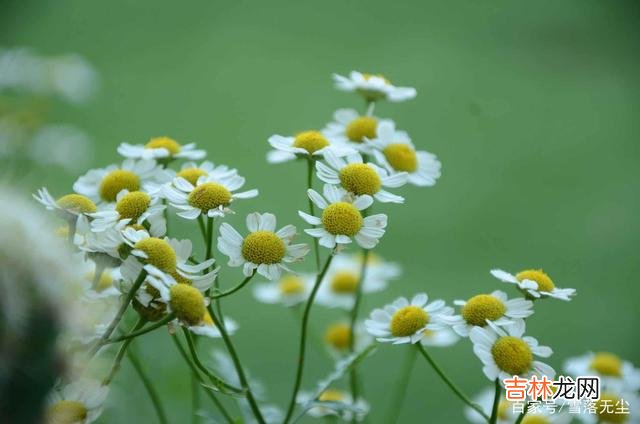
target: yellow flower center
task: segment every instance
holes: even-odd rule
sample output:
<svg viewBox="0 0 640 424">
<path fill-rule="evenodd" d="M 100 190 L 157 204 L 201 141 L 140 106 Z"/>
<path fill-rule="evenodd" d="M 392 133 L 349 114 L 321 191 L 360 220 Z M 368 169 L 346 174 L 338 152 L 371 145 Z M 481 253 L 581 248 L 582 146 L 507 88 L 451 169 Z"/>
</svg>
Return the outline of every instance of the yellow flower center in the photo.
<svg viewBox="0 0 640 424">
<path fill-rule="evenodd" d="M 300 277 L 295 275 L 290 274 L 284 276 L 280 281 L 278 285 L 281 293 L 286 296 L 295 295 L 300 294 L 304 292 L 304 285 L 303 281 Z"/>
<path fill-rule="evenodd" d="M 109 272 L 103 271 L 98 280 L 96 285 L 93 289 L 97 292 L 101 292 L 113 286 L 113 278 Z M 86 274 L 86 280 L 93 281 L 95 277 L 95 270 L 94 272 L 90 272 Z"/>
<path fill-rule="evenodd" d="M 346 293 L 344 294 L 354 293 L 359 283 L 359 275 L 349 271 L 337 271 L 334 275 L 331 281 L 331 288 L 333 292 L 340 293 Z"/>
<path fill-rule="evenodd" d="M 170 273 L 176 270 L 177 259 L 176 254 L 172 247 L 165 240 L 153 237 L 149 237 L 141 240 L 134 245 L 134 248 L 143 251 L 147 256 L 146 261 L 150 264 L 163 271 Z"/>
<path fill-rule="evenodd" d="M 242 254 L 245 260 L 255 264 L 272 264 L 279 263 L 285 255 L 286 251 L 286 247 L 284 243 L 274 232 L 262 230 L 259 230 L 248 235 L 244 240 L 242 246 Z"/>
<path fill-rule="evenodd" d="M 190 325 L 197 325 L 202 322 L 206 309 L 204 298 L 198 289 L 189 285 L 181 284 L 176 284 L 171 286 L 170 293 L 171 298 L 170 303 L 172 309 L 180 320 L 185 322 Z"/>
<path fill-rule="evenodd" d="M 532 270 L 525 270 L 516 274 L 516 278 L 518 281 L 522 281 L 526 279 L 534 281 L 538 284 L 538 291 L 551 292 L 556 287 L 551 279 L 542 269 L 536 270 L 530 269 Z"/>
<path fill-rule="evenodd" d="M 69 227 L 65 225 L 66 226 L 61 226 L 56 228 L 55 230 L 55 234 L 60 237 L 65 239 L 68 238 L 69 234 Z"/>
<path fill-rule="evenodd" d="M 377 172 L 369 165 L 362 163 L 353 163 L 347 165 L 340 170 L 339 177 L 342 187 L 348 191 L 357 195 L 372 195 L 378 192 L 381 187 L 381 180 Z"/>
<path fill-rule="evenodd" d="M 507 420 L 509 417 L 509 410 L 511 406 L 510 402 L 505 399 L 501 399 L 498 405 L 497 415 L 500 420 Z"/>
<path fill-rule="evenodd" d="M 183 169 L 177 173 L 177 177 L 182 177 L 193 185 L 196 186 L 199 177 L 208 175 L 207 172 L 199 168 L 191 167 L 193 168 L 187 168 Z"/>
<path fill-rule="evenodd" d="M 483 294 L 471 297 L 463 307 L 461 313 L 466 322 L 471 325 L 484 327 L 486 324 L 486 320 L 494 321 L 503 316 L 506 311 L 506 306 L 497 298 L 491 295 Z"/>
<path fill-rule="evenodd" d="M 326 207 L 323 211 L 321 219 L 323 226 L 330 234 L 337 235 L 341 235 L 354 236 L 359 232 L 363 224 L 363 218 L 359 210 L 350 203 L 344 202 L 336 202 Z"/>
<path fill-rule="evenodd" d="M 542 415 L 528 415 L 524 417 L 524 419 L 520 422 L 523 424 L 549 424 L 550 422 L 548 418 Z"/>
<path fill-rule="evenodd" d="M 140 179 L 136 174 L 131 171 L 122 169 L 117 169 L 106 175 L 100 183 L 99 190 L 100 197 L 107 202 L 111 202 L 115 201 L 118 193 L 125 189 L 129 191 L 138 191 L 140 188 Z"/>
<path fill-rule="evenodd" d="M 618 377 L 622 376 L 622 363 L 621 359 L 617 356 L 611 353 L 605 352 L 596 353 L 589 367 L 602 375 L 613 376 Z"/>
<path fill-rule="evenodd" d="M 390 329 L 393 336 L 400 337 L 405 337 L 413 335 L 418 331 L 424 328 L 424 327 L 429 321 L 429 316 L 427 312 L 416 306 L 410 305 L 402 308 L 395 312 L 391 320 Z"/>
<path fill-rule="evenodd" d="M 305 131 L 297 134 L 294 140 L 293 145 L 295 147 L 304 149 L 310 154 L 312 154 L 319 150 L 328 146 L 330 142 L 325 138 L 323 134 L 317 131 Z"/>
<path fill-rule="evenodd" d="M 140 216 L 149 208 L 151 201 L 151 197 L 146 193 L 139 191 L 135 191 L 125 194 L 117 203 L 115 209 L 119 214 L 121 219 L 131 219 L 132 222 L 136 222 Z"/>
<path fill-rule="evenodd" d="M 393 169 L 397 171 L 403 171 L 411 173 L 416 171 L 418 167 L 418 162 L 415 150 L 409 145 L 405 143 L 393 143 L 388 145 L 383 149 L 383 153 L 386 159 Z"/>
<path fill-rule="evenodd" d="M 391 83 L 385 76 L 381 74 L 376 74 L 364 73 L 362 74 L 365 80 L 368 80 L 372 78 L 373 77 L 377 77 L 383 79 L 386 84 L 390 85 Z"/>
<path fill-rule="evenodd" d="M 97 209 L 96 205 L 92 201 L 86 197 L 82 195 L 76 194 L 69 194 L 59 198 L 56 203 L 60 207 L 66 210 L 79 213 L 95 213 Z"/>
<path fill-rule="evenodd" d="M 202 316 L 202 321 L 205 325 L 215 327 L 216 325 L 216 324 L 213 320 L 213 319 L 207 310 L 205 308 L 205 313 L 203 317 Z"/>
<path fill-rule="evenodd" d="M 175 155 L 180 152 L 181 148 L 180 144 L 174 140 L 168 137 L 155 137 L 150 139 L 150 141 L 144 146 L 151 149 L 164 148 L 169 151 L 171 156 Z"/>
<path fill-rule="evenodd" d="M 372 139 L 376 137 L 376 132 L 377 122 L 375 118 L 366 116 L 362 116 L 355 119 L 348 124 L 345 131 L 347 138 L 351 141 L 359 143 L 363 143 L 365 138 Z"/>
<path fill-rule="evenodd" d="M 503 336 L 496 341 L 492 347 L 491 352 L 497 366 L 502 370 L 511 375 L 520 375 L 526 373 L 530 368 L 533 360 L 533 356 L 530 348 L 522 339 L 511 336 Z"/>
<path fill-rule="evenodd" d="M 82 403 L 72 400 L 61 400 L 49 407 L 47 413 L 47 422 L 53 424 L 74 424 L 82 422 L 87 418 L 88 410 Z"/>
<path fill-rule="evenodd" d="M 212 182 L 207 182 L 197 186 L 188 196 L 188 201 L 190 205 L 203 211 L 203 212 L 207 212 L 212 209 L 215 209 L 221 206 L 228 206 L 231 201 L 232 196 L 230 192 L 227 188 L 220 184 Z"/>
<path fill-rule="evenodd" d="M 611 393 L 602 393 L 596 403 L 596 414 L 600 421 L 597 422 L 608 423 L 623 423 L 628 420 L 629 414 L 624 414 L 616 413 L 616 405 L 620 400 L 617 396 Z"/>
<path fill-rule="evenodd" d="M 339 324 L 334 324 L 328 327 L 326 331 L 324 336 L 327 343 L 334 348 L 338 350 L 344 350 L 348 349 L 350 345 L 351 335 L 351 331 L 349 325 L 342 323 L 337 323 Z"/>
<path fill-rule="evenodd" d="M 345 394 L 341 391 L 333 389 L 328 389 L 324 391 L 323 391 L 318 398 L 319 401 L 324 402 L 340 402 L 344 400 L 345 398 Z"/>
</svg>

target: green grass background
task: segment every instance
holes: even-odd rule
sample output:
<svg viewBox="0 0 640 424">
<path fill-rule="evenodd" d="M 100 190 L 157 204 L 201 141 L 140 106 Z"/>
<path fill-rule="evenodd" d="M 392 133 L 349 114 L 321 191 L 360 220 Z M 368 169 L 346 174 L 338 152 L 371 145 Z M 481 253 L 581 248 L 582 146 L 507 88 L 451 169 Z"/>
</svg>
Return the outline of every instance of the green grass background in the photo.
<svg viewBox="0 0 640 424">
<path fill-rule="evenodd" d="M 550 362 L 559 369 L 564 358 L 591 350 L 610 350 L 639 363 L 638 331 L 640 208 L 638 185 L 640 174 L 640 55 L 640 9 L 636 2 L 583 0 L 568 1 L 339 1 L 308 2 L 262 1 L 162 1 L 4 0 L 0 16 L 0 46 L 31 46 L 44 55 L 78 51 L 97 67 L 102 77 L 101 90 L 92 102 L 81 108 L 56 104 L 52 118 L 81 126 L 96 139 L 95 167 L 118 161 L 115 148 L 121 141 L 142 142 L 151 136 L 168 134 L 183 142 L 194 141 L 208 150 L 211 160 L 237 167 L 262 194 L 257 200 L 242 202 L 231 222 L 242 228 L 244 214 L 254 210 L 275 212 L 281 222 L 305 227 L 295 211 L 305 208 L 303 163 L 269 166 L 264 159 L 269 135 L 323 126 L 337 107 L 364 106 L 357 97 L 331 89 L 331 72 L 346 73 L 352 69 L 383 74 L 399 84 L 416 86 L 419 96 L 413 102 L 380 105 L 377 114 L 394 118 L 421 148 L 437 153 L 443 164 L 443 175 L 434 189 L 405 188 L 406 205 L 381 205 L 391 218 L 378 252 L 403 265 L 405 275 L 385 292 L 366 298 L 362 314 L 399 296 L 424 291 L 450 301 L 505 287 L 487 273 L 492 266 L 513 270 L 542 266 L 561 287 L 576 287 L 579 295 L 570 303 L 549 300 L 536 305 L 536 313 L 528 322 L 528 333 L 555 350 Z M 243 362 L 268 386 L 270 398 L 282 405 L 291 391 L 299 327 L 284 309 L 255 303 L 248 289 L 224 303 L 226 311 L 243 325 L 235 337 Z M 188 375 L 169 341 L 158 333 L 139 344 L 148 370 L 152 371 L 173 422 L 185 422 L 189 399 Z M 461 406 L 424 362 L 417 361 L 399 422 L 462 422 Z M 364 366 L 365 392 L 380 423 L 406 348 L 384 345 Z M 154 422 L 153 411 L 127 364 L 115 381 L 110 403 L 100 422 Z M 466 392 L 474 393 L 488 384 L 467 340 L 452 348 L 432 353 Z M 76 176 L 46 169 L 27 183 L 29 190 L 46 183 L 57 195 L 68 190 Z M 312 346 L 304 386 L 308 388 L 331 369 L 325 355 Z M 312 316 L 316 332 L 341 315 L 316 307 Z M 229 286 L 239 273 L 224 271 Z M 185 234 L 195 236 L 194 228 L 181 227 Z"/>
</svg>

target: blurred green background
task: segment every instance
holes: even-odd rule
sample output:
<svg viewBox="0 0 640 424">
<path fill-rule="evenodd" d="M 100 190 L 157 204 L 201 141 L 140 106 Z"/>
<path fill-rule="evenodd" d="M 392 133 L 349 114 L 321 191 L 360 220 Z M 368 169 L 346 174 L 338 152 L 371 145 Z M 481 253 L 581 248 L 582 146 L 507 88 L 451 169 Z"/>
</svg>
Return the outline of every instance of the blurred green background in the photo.
<svg viewBox="0 0 640 424">
<path fill-rule="evenodd" d="M 81 53 L 101 74 L 101 89 L 93 101 L 82 107 L 57 104 L 52 113 L 57 120 L 83 127 L 96 141 L 95 167 L 119 160 L 114 148 L 122 141 L 140 143 L 155 135 L 169 135 L 184 143 L 194 141 L 208 150 L 212 161 L 237 167 L 262 196 L 238 206 L 231 223 L 244 229 L 243 215 L 254 210 L 275 212 L 281 222 L 305 226 L 295 213 L 305 207 L 303 163 L 269 166 L 264 160 L 269 135 L 323 127 L 337 107 L 363 107 L 358 97 L 332 89 L 331 74 L 358 70 L 383 74 L 400 85 L 416 86 L 419 96 L 411 102 L 379 105 L 377 115 L 393 117 L 419 147 L 436 153 L 443 163 L 443 176 L 433 189 L 405 188 L 406 205 L 379 206 L 390 215 L 390 224 L 378 252 L 403 265 L 405 275 L 388 290 L 365 299 L 363 314 L 399 296 L 424 291 L 450 301 L 505 287 L 488 275 L 493 266 L 513 271 L 542 266 L 560 287 L 576 287 L 579 295 L 570 303 L 550 300 L 538 303 L 527 332 L 556 351 L 550 361 L 558 370 L 565 358 L 591 350 L 609 350 L 638 363 L 640 359 L 638 335 L 640 200 L 638 193 L 640 178 L 640 5 L 634 1 L 416 1 L 408 2 L 331 0 L 322 2 L 164 1 L 3 0 L 0 18 L 0 46 L 27 46 L 42 54 Z M 288 310 L 255 302 L 248 290 L 224 303 L 226 311 L 243 326 L 235 337 L 243 362 L 268 386 L 270 399 L 282 405 L 290 395 L 299 329 Z M 185 421 L 189 398 L 188 374 L 169 340 L 157 333 L 138 345 L 175 423 Z M 461 405 L 422 360 L 417 361 L 399 422 L 462 422 Z M 365 390 L 375 421 L 380 423 L 406 348 L 386 345 L 364 364 Z M 116 380 L 110 402 L 100 422 L 155 422 L 151 406 L 127 364 Z M 469 394 L 489 385 L 467 340 L 452 348 L 432 353 Z M 68 190 L 77 176 L 44 167 L 22 183 L 28 191 L 45 184 L 58 196 Z M 332 368 L 326 356 L 312 345 L 304 385 L 308 389 Z M 314 308 L 313 328 L 318 333 L 341 313 Z M 225 270 L 229 286 L 239 273 Z M 181 227 L 183 234 L 196 237 L 195 228 Z"/>
</svg>

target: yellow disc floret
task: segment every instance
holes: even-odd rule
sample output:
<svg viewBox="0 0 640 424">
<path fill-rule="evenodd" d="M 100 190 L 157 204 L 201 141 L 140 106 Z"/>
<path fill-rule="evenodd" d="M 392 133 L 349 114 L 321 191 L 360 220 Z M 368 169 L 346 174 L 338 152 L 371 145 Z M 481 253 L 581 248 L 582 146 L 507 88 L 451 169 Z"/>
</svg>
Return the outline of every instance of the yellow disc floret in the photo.
<svg viewBox="0 0 640 424">
<path fill-rule="evenodd" d="M 381 187 L 381 180 L 375 169 L 368 165 L 363 163 L 353 163 L 345 166 L 339 172 L 339 177 L 342 187 L 348 191 L 357 195 L 372 195 L 378 192 Z"/>
<path fill-rule="evenodd" d="M 416 152 L 409 144 L 401 143 L 392 143 L 383 148 L 383 153 L 387 161 L 394 170 L 407 172 L 411 173 L 416 171 L 418 167 L 418 162 Z"/>
<path fill-rule="evenodd" d="M 168 242 L 162 239 L 150 237 L 138 241 L 134 246 L 134 248 L 143 251 L 147 256 L 146 261 L 150 264 L 163 271 L 170 273 L 176 270 L 177 258 L 175 252 Z"/>
<path fill-rule="evenodd" d="M 172 309 L 180 320 L 190 325 L 197 325 L 202 322 L 206 312 L 206 308 L 204 298 L 198 289 L 189 285 L 181 284 L 174 284 L 170 290 L 170 304 Z"/>
<path fill-rule="evenodd" d="M 359 143 L 363 143 L 365 138 L 372 139 L 376 137 L 376 130 L 377 122 L 375 118 L 367 116 L 362 116 L 355 119 L 348 124 L 345 131 L 347 138 L 351 141 Z"/>
<path fill-rule="evenodd" d="M 96 292 L 101 292 L 113 286 L 113 280 L 112 276 L 110 272 L 103 271 L 100 276 L 98 280 L 93 287 Z M 95 281 L 95 272 L 91 272 L 86 275 L 87 280 L 91 281 Z"/>
<path fill-rule="evenodd" d="M 281 293 L 286 296 L 297 295 L 303 293 L 305 288 L 303 280 L 299 276 L 291 274 L 286 275 L 279 281 L 278 286 Z"/>
<path fill-rule="evenodd" d="M 212 182 L 206 182 L 195 187 L 195 189 L 188 195 L 188 201 L 190 205 L 203 211 L 204 212 L 221 207 L 227 206 L 230 204 L 232 197 L 231 192 L 221 184 Z"/>
<path fill-rule="evenodd" d="M 497 415 L 498 419 L 503 420 L 507 420 L 509 417 L 509 412 L 511 408 L 511 404 L 508 400 L 504 399 L 500 399 L 498 406 Z"/>
<path fill-rule="evenodd" d="M 116 204 L 115 210 L 119 213 L 121 219 L 131 219 L 132 222 L 136 222 L 141 215 L 147 210 L 151 203 L 151 197 L 146 193 L 139 191 L 134 191 L 126 194 L 120 198 L 120 199 Z"/>
<path fill-rule="evenodd" d="M 384 75 L 380 74 L 362 73 L 364 79 L 367 80 L 371 79 L 372 77 L 376 77 L 382 79 L 385 83 L 386 84 L 390 85 L 391 83 Z"/>
<path fill-rule="evenodd" d="M 522 281 L 526 279 L 534 281 L 538 284 L 538 291 L 551 292 L 556 287 L 551 279 L 542 269 L 536 270 L 531 269 L 522 271 L 515 275 L 518 281 Z"/>
<path fill-rule="evenodd" d="M 293 143 L 293 147 L 301 148 L 306 150 L 310 154 L 312 154 L 319 150 L 328 146 L 329 142 L 323 134 L 317 131 L 306 131 L 300 133 L 296 135 Z"/>
<path fill-rule="evenodd" d="M 349 271 L 337 271 L 333 276 L 331 280 L 331 291 L 338 293 L 346 293 L 344 294 L 354 293 L 359 283 L 359 275 Z"/>
<path fill-rule="evenodd" d="M 359 210 L 350 203 L 344 202 L 336 202 L 326 207 L 323 211 L 321 219 L 323 226 L 330 234 L 337 235 L 341 235 L 354 236 L 359 232 L 363 224 L 363 218 Z"/>
<path fill-rule="evenodd" d="M 506 306 L 497 298 L 491 295 L 486 295 L 482 294 L 473 297 L 466 302 L 461 311 L 462 316 L 469 325 L 485 327 L 487 319 L 493 321 L 503 316 L 506 311 Z"/>
<path fill-rule="evenodd" d="M 429 321 L 429 314 L 421 308 L 413 305 L 409 305 L 402 308 L 395 312 L 391 320 L 390 329 L 393 336 L 398 337 L 406 337 L 411 336 L 420 330 L 424 328 Z"/>
<path fill-rule="evenodd" d="M 151 138 L 149 142 L 144 146 L 152 149 L 163 148 L 170 152 L 170 156 L 175 155 L 180 152 L 181 148 L 180 144 L 171 138 L 162 136 L 164 137 L 157 137 Z"/>
<path fill-rule="evenodd" d="M 626 422 L 629 416 L 628 414 L 617 413 L 616 406 L 621 400 L 614 394 L 605 392 L 601 394 L 599 399 L 596 402 L 596 413 L 599 423 L 622 423 Z"/>
<path fill-rule="evenodd" d="M 61 208 L 72 212 L 81 213 L 95 213 L 97 210 L 97 208 L 93 201 L 86 197 L 82 195 L 76 194 L 69 194 L 59 198 L 56 203 Z"/>
<path fill-rule="evenodd" d="M 550 422 L 548 418 L 542 415 L 536 414 L 538 415 L 530 415 L 532 414 L 525 416 L 523 420 L 520 422 L 523 424 L 549 424 Z"/>
<path fill-rule="evenodd" d="M 622 376 L 622 368 L 623 364 L 621 359 L 617 355 L 607 352 L 600 352 L 595 354 L 590 364 L 590 368 L 595 371 L 602 375 L 619 377 Z"/>
<path fill-rule="evenodd" d="M 118 193 L 123 190 L 134 191 L 138 191 L 140 188 L 140 179 L 136 174 L 131 171 L 122 169 L 117 169 L 107 174 L 102 180 L 99 187 L 99 193 L 101 198 L 107 202 L 111 202 L 115 201 Z"/>
<path fill-rule="evenodd" d="M 80 402 L 72 400 L 61 400 L 50 406 L 47 411 L 47 422 L 53 424 L 74 424 L 82 422 L 87 418 L 88 411 L 84 404 Z"/>
<path fill-rule="evenodd" d="M 284 258 L 286 251 L 286 247 L 283 241 L 272 231 L 259 230 L 248 235 L 243 241 L 241 251 L 245 260 L 255 264 L 273 264 L 278 263 Z"/>
<path fill-rule="evenodd" d="M 209 174 L 200 168 L 192 167 L 183 169 L 176 174 L 177 177 L 182 177 L 193 185 L 196 185 L 198 180 L 201 176 L 205 176 Z"/>
<path fill-rule="evenodd" d="M 328 389 L 324 391 L 323 391 L 318 398 L 319 401 L 324 402 L 340 402 L 344 400 L 345 398 L 345 394 L 341 391 L 333 389 Z"/>
<path fill-rule="evenodd" d="M 328 327 L 325 333 L 324 337 L 326 342 L 332 347 L 338 350 L 345 350 L 350 347 L 351 337 L 351 330 L 349 325 L 344 323 L 337 323 L 339 324 L 334 324 Z"/>
<path fill-rule="evenodd" d="M 511 375 L 520 375 L 526 373 L 530 368 L 533 360 L 533 356 L 530 347 L 522 339 L 511 336 L 504 336 L 497 340 L 492 347 L 491 352 L 497 366 L 503 371 Z"/>
</svg>

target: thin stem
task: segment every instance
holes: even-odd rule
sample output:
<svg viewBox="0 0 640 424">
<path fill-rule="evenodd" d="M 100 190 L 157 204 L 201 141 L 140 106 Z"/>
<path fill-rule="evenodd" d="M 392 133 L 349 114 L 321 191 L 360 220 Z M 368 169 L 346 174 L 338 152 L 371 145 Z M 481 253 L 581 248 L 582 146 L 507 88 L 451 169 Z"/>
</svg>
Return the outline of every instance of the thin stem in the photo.
<svg viewBox="0 0 640 424">
<path fill-rule="evenodd" d="M 307 189 L 313 189 L 313 181 L 314 161 L 310 156 L 307 162 Z M 316 268 L 319 272 L 320 268 L 319 239 L 315 237 L 312 237 L 314 246 L 314 251 L 316 266 Z M 308 202 L 309 214 L 315 217 L 315 209 L 313 201 L 307 196 Z"/>
<path fill-rule="evenodd" d="M 103 386 L 109 385 L 113 378 L 120 367 L 121 362 L 130 344 L 133 340 L 133 338 L 128 338 L 121 346 L 117 353 L 113 363 L 109 372 L 102 382 Z M 141 317 L 134 326 L 131 332 L 133 332 L 139 329 L 146 323 L 146 319 Z"/>
<path fill-rule="evenodd" d="M 372 116 L 374 112 L 376 103 L 374 102 L 376 101 L 370 101 L 368 102 L 367 103 L 366 112 L 366 116 Z"/>
<path fill-rule="evenodd" d="M 489 418 L 479 405 L 473 402 L 446 376 L 442 370 L 434 361 L 421 343 L 416 343 L 417 347 L 419 351 L 425 358 L 436 372 L 441 378 L 449 387 L 462 401 L 475 410 L 479 413 L 486 419 L 484 420 L 489 420 Z"/>
<path fill-rule="evenodd" d="M 94 275 L 92 281 L 92 289 L 96 290 L 98 287 L 101 278 L 105 270 L 105 267 L 102 261 L 95 261 L 94 264 L 95 264 Z"/>
<path fill-rule="evenodd" d="M 170 233 L 169 221 L 168 204 L 167 199 L 163 199 L 162 202 L 165 207 L 163 211 L 163 215 L 165 220 L 165 234 L 169 235 Z"/>
<path fill-rule="evenodd" d="M 134 338 L 150 332 L 156 329 L 165 325 L 174 319 L 176 314 L 172 313 L 162 319 L 146 327 L 136 331 L 131 332 L 128 334 L 111 339 L 107 340 L 103 343 L 105 345 L 119 342 Z"/>
<path fill-rule="evenodd" d="M 160 399 L 158 394 L 146 373 L 144 371 L 132 345 L 127 352 L 127 356 L 133 367 L 143 384 L 151 400 L 159 422 L 162 424 L 167 424 L 168 421 Z"/>
<path fill-rule="evenodd" d="M 302 319 L 302 326 L 299 347 L 298 363 L 293 392 L 288 407 L 286 416 L 284 422 L 286 424 L 290 421 L 296 402 L 297 395 L 301 385 L 305 359 L 306 342 L 308 322 L 310 313 L 316 294 L 334 256 L 332 252 L 328 257 L 323 268 L 317 277 L 309 297 L 306 303 Z"/>
<path fill-rule="evenodd" d="M 207 260 L 211 258 L 212 249 L 213 223 L 213 219 L 212 217 L 208 217 L 207 222 L 207 226 L 206 231 L 207 229 L 206 238 L 206 249 L 205 260 Z"/>
<path fill-rule="evenodd" d="M 68 231 L 68 242 L 73 248 L 74 244 L 74 240 L 77 227 L 77 216 L 76 219 L 71 218 L 70 220 L 69 218 Z"/>
<path fill-rule="evenodd" d="M 241 289 L 252 279 L 255 274 L 255 272 L 253 272 L 250 276 L 246 277 L 242 282 L 238 284 L 234 287 L 226 291 L 214 294 L 213 293 L 210 297 L 213 299 L 217 299 L 228 296 Z"/>
<path fill-rule="evenodd" d="M 524 406 L 523 412 L 520 414 L 514 424 L 520 424 L 528 413 L 528 408 L 529 402 L 526 402 Z"/>
<path fill-rule="evenodd" d="M 497 422 L 498 414 L 498 407 L 500 402 L 501 394 L 501 389 L 500 380 L 496 378 L 495 383 L 495 393 L 494 398 L 491 415 L 489 422 L 490 424 L 494 424 Z"/>
<path fill-rule="evenodd" d="M 206 233 L 205 224 L 202 215 L 199 215 L 197 219 L 198 225 L 205 244 L 206 247 Z"/>
<path fill-rule="evenodd" d="M 393 396 L 388 410 L 386 419 L 384 422 L 388 424 L 393 424 L 397 421 L 408 386 L 412 368 L 414 365 L 417 351 L 410 346 L 408 350 L 398 379 L 395 388 L 392 392 Z"/>
<path fill-rule="evenodd" d="M 208 309 L 213 320 L 221 334 L 223 341 L 232 360 L 242 387 L 246 393 L 247 399 L 254 415 L 259 424 L 265 424 L 265 421 L 258 406 L 241 363 L 238 355 L 226 329 L 224 324 L 222 324 L 215 312 L 209 304 Z"/>
<path fill-rule="evenodd" d="M 205 390 L 205 392 L 208 396 L 213 402 L 229 424 L 234 424 L 235 420 L 231 416 L 225 408 L 221 401 L 220 401 L 210 388 L 203 385 L 203 380 L 197 369 L 188 356 L 184 348 L 180 342 L 176 334 L 172 334 L 172 339 L 184 360 L 188 365 L 191 370 L 193 375 Z"/>
</svg>

